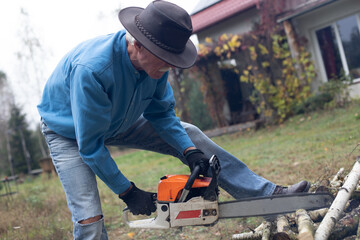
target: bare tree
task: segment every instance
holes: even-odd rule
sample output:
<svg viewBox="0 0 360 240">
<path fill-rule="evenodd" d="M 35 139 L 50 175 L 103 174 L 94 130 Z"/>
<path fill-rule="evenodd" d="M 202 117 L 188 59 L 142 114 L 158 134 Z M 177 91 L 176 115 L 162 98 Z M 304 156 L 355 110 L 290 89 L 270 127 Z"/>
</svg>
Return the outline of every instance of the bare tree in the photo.
<svg viewBox="0 0 360 240">
<path fill-rule="evenodd" d="M 12 92 L 8 84 L 6 75 L 4 72 L 0 71 L 0 117 L 0 139 L 5 140 L 6 149 L 8 162 L 9 162 L 11 176 L 12 175 L 13 177 L 14 173 L 13 158 L 12 156 L 10 143 L 9 136 L 10 132 L 9 131 L 7 122 L 8 122 L 10 115 L 10 110 L 11 106 L 14 102 L 14 97 Z M 8 165 L 4 163 L 7 161 L 2 161 L 2 165 Z"/>
<path fill-rule="evenodd" d="M 21 40 L 23 44 L 21 51 L 17 52 L 17 56 L 20 61 L 21 65 L 21 73 L 22 77 L 21 81 L 26 80 L 27 84 L 26 89 L 22 89 L 23 92 L 28 100 L 33 99 L 33 101 L 39 102 L 42 94 L 42 87 L 46 80 L 43 69 L 44 63 L 46 59 L 45 52 L 41 44 L 39 39 L 36 35 L 34 29 L 32 28 L 30 18 L 28 12 L 23 8 L 21 8 L 22 24 L 23 27 L 19 33 Z M 48 156 L 46 149 L 42 140 L 42 136 L 40 131 L 36 131 L 38 134 L 38 138 L 41 154 L 43 158 Z M 31 119 L 33 121 L 37 123 L 38 119 Z M 19 84 L 20 87 L 24 84 Z M 31 92 L 28 90 L 31 89 Z"/>
</svg>

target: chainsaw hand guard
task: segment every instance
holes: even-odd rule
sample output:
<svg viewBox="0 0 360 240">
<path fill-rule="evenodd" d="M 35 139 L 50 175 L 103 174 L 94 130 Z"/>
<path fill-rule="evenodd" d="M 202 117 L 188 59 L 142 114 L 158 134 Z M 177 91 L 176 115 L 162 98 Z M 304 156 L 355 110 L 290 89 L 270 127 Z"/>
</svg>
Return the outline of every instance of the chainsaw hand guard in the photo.
<svg viewBox="0 0 360 240">
<path fill-rule="evenodd" d="M 201 150 L 197 149 L 192 149 L 194 150 L 190 150 L 185 154 L 185 158 L 188 163 L 189 166 L 192 174 L 196 166 L 199 166 L 200 169 L 199 172 L 200 175 L 206 176 L 208 171 L 209 165 L 209 159 L 205 157 L 204 153 Z"/>
</svg>

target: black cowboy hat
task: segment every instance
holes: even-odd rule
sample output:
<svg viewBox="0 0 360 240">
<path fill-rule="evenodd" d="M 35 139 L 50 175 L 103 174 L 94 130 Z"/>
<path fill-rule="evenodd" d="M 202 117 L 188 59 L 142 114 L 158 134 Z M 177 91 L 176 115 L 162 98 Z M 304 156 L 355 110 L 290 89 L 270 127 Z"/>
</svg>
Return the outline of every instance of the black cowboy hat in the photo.
<svg viewBox="0 0 360 240">
<path fill-rule="evenodd" d="M 137 7 L 129 7 L 121 10 L 118 15 L 120 21 L 129 33 L 149 51 L 156 56 L 166 62 L 178 68 L 190 68 L 196 61 L 197 51 L 194 45 L 189 38 L 192 33 L 192 25 L 190 16 L 185 10 L 174 4 L 164 1 L 154 1 L 148 5 L 145 9 Z"/>
</svg>

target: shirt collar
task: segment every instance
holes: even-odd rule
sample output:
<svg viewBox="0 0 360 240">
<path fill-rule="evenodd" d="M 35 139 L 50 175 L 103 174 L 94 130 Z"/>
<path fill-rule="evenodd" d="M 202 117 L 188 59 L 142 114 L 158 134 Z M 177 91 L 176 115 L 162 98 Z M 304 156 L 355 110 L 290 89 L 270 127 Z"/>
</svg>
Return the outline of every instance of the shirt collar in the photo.
<svg viewBox="0 0 360 240">
<path fill-rule="evenodd" d="M 124 36 L 121 40 L 122 51 L 125 53 L 126 62 L 127 66 L 131 73 L 133 73 L 137 80 L 139 80 L 141 76 L 143 76 L 143 74 L 141 74 L 141 72 L 134 68 L 134 67 L 131 62 L 127 49 L 126 39 L 125 34 Z"/>
</svg>

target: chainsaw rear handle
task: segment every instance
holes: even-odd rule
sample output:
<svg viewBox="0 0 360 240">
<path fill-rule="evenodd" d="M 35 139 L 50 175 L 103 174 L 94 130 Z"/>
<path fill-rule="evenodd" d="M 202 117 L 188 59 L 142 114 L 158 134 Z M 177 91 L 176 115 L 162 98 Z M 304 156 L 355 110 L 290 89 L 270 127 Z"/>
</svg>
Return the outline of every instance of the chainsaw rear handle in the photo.
<svg viewBox="0 0 360 240">
<path fill-rule="evenodd" d="M 216 178 L 217 180 L 220 171 L 221 169 L 219 161 L 215 154 L 210 158 L 209 162 L 210 168 L 212 171 L 212 178 Z M 198 178 L 200 170 L 200 166 L 196 165 L 194 169 L 191 173 L 185 185 L 184 189 L 189 191 L 191 188 L 196 178 Z"/>
<path fill-rule="evenodd" d="M 180 197 L 178 201 L 179 202 L 184 202 L 186 199 L 187 195 L 188 195 L 193 184 L 195 180 L 199 175 L 200 170 L 200 166 L 197 165 L 191 173 L 187 181 Z"/>
<path fill-rule="evenodd" d="M 200 170 L 200 166 L 197 165 L 191 173 L 185 185 L 184 189 L 186 190 L 190 190 L 195 180 L 199 175 Z"/>
<path fill-rule="evenodd" d="M 204 194 L 204 199 L 208 200 L 213 201 L 217 198 L 217 194 L 218 176 L 221 169 L 219 161 L 215 154 L 210 158 L 209 163 L 212 173 L 212 179 L 207 189 Z M 178 202 L 185 202 L 186 199 L 195 180 L 199 175 L 200 170 L 200 166 L 197 165 L 191 173 L 186 183 Z"/>
</svg>

